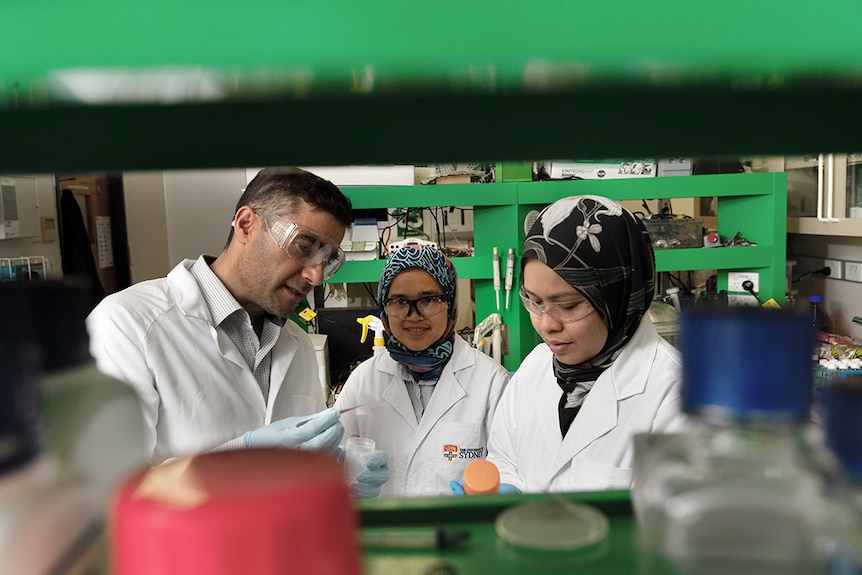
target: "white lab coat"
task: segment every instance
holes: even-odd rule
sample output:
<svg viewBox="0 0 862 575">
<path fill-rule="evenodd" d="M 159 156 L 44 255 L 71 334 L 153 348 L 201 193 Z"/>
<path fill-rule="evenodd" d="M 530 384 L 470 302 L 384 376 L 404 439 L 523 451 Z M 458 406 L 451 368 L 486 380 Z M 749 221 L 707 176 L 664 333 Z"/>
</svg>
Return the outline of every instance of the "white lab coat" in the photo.
<svg viewBox="0 0 862 575">
<path fill-rule="evenodd" d="M 157 464 L 170 458 L 204 452 L 240 437 L 246 432 L 287 416 L 312 414 L 326 408 L 325 399 L 319 381 L 315 353 L 308 334 L 291 321 L 287 321 L 272 351 L 271 378 L 269 401 L 265 402 L 259 385 L 239 351 L 223 330 L 214 325 L 197 283 L 189 270 L 196 261 L 187 259 L 178 265 L 164 278 L 141 282 L 103 299 L 86 320 L 91 340 L 90 348 L 100 370 L 130 384 L 138 391 L 144 407 L 147 432 L 146 447 L 152 463 Z"/>
<path fill-rule="evenodd" d="M 344 440 L 355 435 L 370 438 L 376 442 L 376 448 L 386 451 L 389 457 L 390 479 L 381 489 L 381 496 L 425 496 L 451 494 L 450 480 L 460 480 L 469 461 L 485 457 L 492 418 L 509 376 L 508 371 L 496 361 L 472 347 L 456 335 L 452 356 L 445 366 L 422 417 L 418 422 L 407 390 L 400 364 L 393 360 L 387 352 L 367 360 L 357 367 L 345 383 L 336 403 L 338 409 L 361 405 L 357 410 L 343 414 L 341 420 L 345 428 Z"/>
<path fill-rule="evenodd" d="M 564 440 L 559 426 L 558 405 L 562 392 L 553 373 L 551 352 L 546 344 L 540 344 L 525 358 L 509 384 L 496 413 L 489 443 L 489 460 L 497 465 L 501 473 L 501 482 L 513 484 L 524 492 L 590 491 L 632 488 L 633 435 L 643 432 L 665 432 L 679 429 L 685 421 L 680 409 L 679 386 L 681 378 L 681 362 L 679 352 L 660 337 L 648 317 L 644 317 L 635 334 L 610 368 L 602 373 L 586 398 Z"/>
</svg>

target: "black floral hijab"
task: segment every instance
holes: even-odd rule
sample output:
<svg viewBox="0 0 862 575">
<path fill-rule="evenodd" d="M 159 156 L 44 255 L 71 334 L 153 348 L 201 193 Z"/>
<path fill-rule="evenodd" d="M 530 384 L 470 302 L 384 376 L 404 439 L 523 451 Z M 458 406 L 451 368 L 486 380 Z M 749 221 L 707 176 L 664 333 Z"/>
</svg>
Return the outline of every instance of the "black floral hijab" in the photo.
<svg viewBox="0 0 862 575">
<path fill-rule="evenodd" d="M 560 402 L 561 430 L 565 435 L 585 396 L 601 372 L 609 367 L 635 332 L 652 301 L 655 284 L 655 258 L 646 229 L 637 217 L 619 204 L 604 197 L 584 195 L 563 198 L 546 207 L 528 232 L 522 251 L 522 268 L 528 258 L 534 258 L 550 267 L 589 301 L 608 328 L 608 339 L 597 355 L 584 364 L 566 365 L 554 358 L 554 373 L 564 393 Z"/>
</svg>

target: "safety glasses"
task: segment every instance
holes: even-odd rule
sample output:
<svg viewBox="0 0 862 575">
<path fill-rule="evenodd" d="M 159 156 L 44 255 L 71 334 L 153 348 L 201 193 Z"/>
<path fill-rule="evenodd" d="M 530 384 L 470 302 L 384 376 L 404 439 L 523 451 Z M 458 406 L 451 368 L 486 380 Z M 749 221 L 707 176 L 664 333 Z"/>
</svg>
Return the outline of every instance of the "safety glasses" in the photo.
<svg viewBox="0 0 862 575">
<path fill-rule="evenodd" d="M 535 317 L 540 317 L 543 315 L 547 315 L 554 320 L 563 324 L 573 323 L 585 318 L 595 310 L 592 306 L 585 298 L 563 302 L 556 302 L 541 304 L 533 300 L 521 289 L 519 293 L 521 301 L 528 312 Z"/>
<path fill-rule="evenodd" d="M 444 295 L 431 295 L 416 299 L 394 298 L 388 299 L 384 304 L 384 309 L 389 316 L 398 319 L 407 319 L 413 309 L 425 319 L 435 316 L 444 311 L 448 310 L 448 301 Z"/>
<path fill-rule="evenodd" d="M 287 221 L 271 213 L 263 213 L 262 218 L 269 233 L 277 245 L 283 249 L 289 257 L 305 267 L 315 267 L 323 263 L 323 278 L 327 280 L 332 278 L 342 265 L 345 259 L 345 255 L 342 249 L 328 238 L 294 222 Z"/>
</svg>

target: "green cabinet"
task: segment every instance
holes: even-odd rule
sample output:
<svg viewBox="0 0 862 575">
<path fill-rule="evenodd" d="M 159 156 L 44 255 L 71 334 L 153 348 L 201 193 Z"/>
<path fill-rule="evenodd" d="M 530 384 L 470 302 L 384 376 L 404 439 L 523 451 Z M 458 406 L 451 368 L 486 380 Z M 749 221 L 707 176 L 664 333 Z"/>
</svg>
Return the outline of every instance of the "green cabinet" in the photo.
<svg viewBox="0 0 862 575">
<path fill-rule="evenodd" d="M 784 302 L 786 245 L 786 173 L 762 173 L 612 180 L 579 180 L 422 186 L 343 187 L 356 209 L 396 207 L 474 206 L 474 257 L 453 259 L 460 278 L 474 280 L 477 322 L 498 310 L 509 330 L 509 352 L 502 363 L 513 371 L 538 341 L 527 314 L 520 305 L 514 287 L 509 309 L 496 310 L 496 297 L 493 286 L 492 247 L 497 246 L 501 254 L 501 274 L 505 268 L 505 253 L 511 246 L 519 257 L 524 237 L 524 219 L 531 210 L 538 209 L 562 197 L 588 194 L 605 196 L 617 200 L 633 200 L 663 198 L 717 197 L 718 232 L 723 237 L 732 237 L 738 233 L 756 245 L 747 246 L 656 250 L 657 271 L 718 270 L 718 289 L 727 289 L 727 271 L 758 272 L 760 279 L 760 298 L 765 301 L 772 297 L 779 303 Z M 369 261 L 347 261 L 330 282 L 377 282 L 384 264 L 383 260 Z M 514 286 L 518 285 L 520 266 L 516 262 Z"/>
</svg>

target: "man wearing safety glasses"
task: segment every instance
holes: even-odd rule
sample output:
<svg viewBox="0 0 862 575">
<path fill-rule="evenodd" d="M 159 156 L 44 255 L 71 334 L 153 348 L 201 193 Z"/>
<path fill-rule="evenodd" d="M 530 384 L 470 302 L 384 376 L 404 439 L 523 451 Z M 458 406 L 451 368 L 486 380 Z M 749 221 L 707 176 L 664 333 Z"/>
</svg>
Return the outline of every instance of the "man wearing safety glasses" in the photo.
<svg viewBox="0 0 862 575">
<path fill-rule="evenodd" d="M 306 333 L 287 319 L 311 290 L 333 276 L 345 260 L 339 245 L 352 220 L 351 203 L 334 184 L 301 169 L 264 169 L 249 184 L 237 203 L 227 243 L 219 257 L 205 256 L 181 262 L 164 278 L 142 282 L 104 298 L 87 319 L 92 352 L 101 370 L 132 385 L 141 397 L 148 429 L 146 444 L 152 463 L 207 451 L 272 446 L 317 450 L 337 450 L 344 431 L 338 410 L 326 409 L 314 350 Z M 385 454 L 379 454 L 374 468 L 360 475 L 365 484 L 353 492 L 374 495 L 389 477 Z"/>
</svg>

